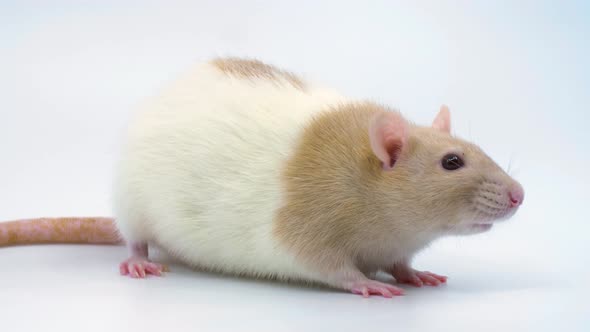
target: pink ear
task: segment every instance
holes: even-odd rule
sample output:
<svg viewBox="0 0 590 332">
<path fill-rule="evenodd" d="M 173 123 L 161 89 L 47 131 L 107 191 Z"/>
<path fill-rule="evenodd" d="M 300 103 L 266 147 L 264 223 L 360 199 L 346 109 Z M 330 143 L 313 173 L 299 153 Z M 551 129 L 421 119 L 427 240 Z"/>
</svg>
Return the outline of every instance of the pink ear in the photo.
<svg viewBox="0 0 590 332">
<path fill-rule="evenodd" d="M 374 153 L 382 163 L 385 170 L 391 170 L 398 159 L 403 148 L 407 141 L 408 129 L 408 124 L 398 112 L 382 112 L 374 116 L 371 120 L 369 128 L 369 135 L 371 147 Z"/>
<path fill-rule="evenodd" d="M 449 109 L 446 105 L 442 105 L 438 114 L 434 120 L 432 126 L 434 128 L 445 132 L 450 133 L 451 128 L 450 119 L 450 113 Z"/>
</svg>

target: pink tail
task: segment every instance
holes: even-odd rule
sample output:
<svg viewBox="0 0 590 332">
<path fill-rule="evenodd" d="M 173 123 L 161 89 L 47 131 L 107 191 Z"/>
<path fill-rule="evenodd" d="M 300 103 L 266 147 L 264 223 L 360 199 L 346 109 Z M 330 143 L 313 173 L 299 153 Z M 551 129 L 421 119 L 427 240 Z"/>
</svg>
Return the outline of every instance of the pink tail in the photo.
<svg viewBox="0 0 590 332">
<path fill-rule="evenodd" d="M 0 222 L 0 246 L 7 246 L 29 244 L 68 243 L 107 244 L 123 244 L 124 242 L 120 236 L 115 225 L 113 218 L 95 217 L 85 217 L 81 218 L 49 218 L 29 219 L 6 222 Z"/>
</svg>

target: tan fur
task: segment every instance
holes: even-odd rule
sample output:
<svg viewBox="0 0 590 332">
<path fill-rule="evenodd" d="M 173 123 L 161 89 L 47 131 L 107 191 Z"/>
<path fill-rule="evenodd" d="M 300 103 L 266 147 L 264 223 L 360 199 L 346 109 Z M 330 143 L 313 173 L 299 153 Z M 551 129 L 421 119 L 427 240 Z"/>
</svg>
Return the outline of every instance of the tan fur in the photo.
<svg viewBox="0 0 590 332">
<path fill-rule="evenodd" d="M 275 230 L 275 235 L 301 258 L 319 268 L 337 269 L 342 265 L 348 264 L 347 260 L 351 257 L 359 255 L 362 248 L 374 236 L 380 236 L 365 226 L 378 223 L 380 218 L 379 211 L 374 208 L 371 190 L 375 185 L 380 170 L 377 158 L 373 156 L 368 142 L 367 130 L 370 116 L 383 109 L 379 106 L 367 103 L 346 105 L 318 117 L 305 131 L 301 143 L 286 167 L 284 174 L 286 197 L 286 204 L 279 212 Z"/>
<path fill-rule="evenodd" d="M 300 78 L 293 74 L 257 60 L 228 57 L 229 58 L 218 58 L 211 61 L 214 66 L 226 74 L 248 79 L 259 78 L 270 80 L 274 82 L 279 82 L 283 80 L 300 90 L 304 90 L 305 86 L 304 82 Z"/>
<path fill-rule="evenodd" d="M 392 171 L 383 171 L 381 164 L 371 149 L 368 134 L 371 117 L 388 109 L 372 103 L 358 103 L 340 106 L 316 118 L 306 129 L 296 151 L 286 167 L 283 176 L 286 194 L 284 207 L 278 213 L 273 234 L 305 263 L 323 270 L 337 270 L 352 264 L 365 271 L 390 268 L 396 262 L 408 260 L 417 251 L 437 237 L 450 233 L 464 221 L 479 216 L 472 201 L 489 182 L 501 182 L 510 183 L 511 179 L 476 146 L 434 128 L 409 125 L 409 139 Z M 463 153 L 468 167 L 460 172 L 447 172 L 440 165 L 440 159 L 450 151 Z"/>
</svg>

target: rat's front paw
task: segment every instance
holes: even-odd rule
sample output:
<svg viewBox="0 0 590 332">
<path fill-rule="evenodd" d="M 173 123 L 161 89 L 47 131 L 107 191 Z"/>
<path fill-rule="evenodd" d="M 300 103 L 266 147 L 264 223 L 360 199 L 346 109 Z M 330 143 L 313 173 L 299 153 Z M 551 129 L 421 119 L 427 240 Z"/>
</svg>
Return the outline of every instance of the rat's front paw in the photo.
<svg viewBox="0 0 590 332">
<path fill-rule="evenodd" d="M 352 293 L 361 295 L 364 297 L 368 297 L 371 295 L 379 295 L 387 298 L 391 298 L 394 296 L 400 296 L 404 294 L 404 292 L 401 288 L 388 284 L 373 280 L 369 279 L 365 280 L 354 282 L 348 287 Z"/>
<path fill-rule="evenodd" d="M 437 286 L 443 283 L 446 283 L 447 277 L 440 275 L 427 271 L 417 271 L 411 268 L 401 268 L 395 267 L 392 274 L 398 283 L 410 284 L 420 288 L 424 285 Z"/>
</svg>

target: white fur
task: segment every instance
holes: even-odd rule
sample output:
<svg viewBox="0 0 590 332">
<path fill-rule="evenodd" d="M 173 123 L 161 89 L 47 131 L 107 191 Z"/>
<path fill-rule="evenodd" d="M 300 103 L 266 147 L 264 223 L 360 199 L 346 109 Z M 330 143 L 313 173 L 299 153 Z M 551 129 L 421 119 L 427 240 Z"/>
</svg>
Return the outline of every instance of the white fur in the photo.
<svg viewBox="0 0 590 332">
<path fill-rule="evenodd" d="M 293 87 L 286 81 L 277 82 L 262 78 L 253 80 L 228 76 L 209 64 L 201 64 L 179 80 L 143 109 L 131 125 L 115 185 L 115 213 L 118 226 L 124 237 L 130 241 L 145 241 L 156 243 L 175 256 L 192 265 L 233 273 L 274 276 L 280 278 L 312 278 L 273 238 L 271 232 L 274 215 L 281 204 L 280 173 L 309 117 L 329 105 L 345 101 L 338 93 L 316 87 L 307 81 L 305 92 Z"/>
</svg>

